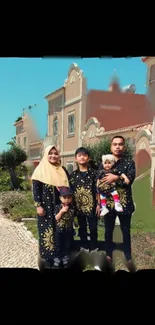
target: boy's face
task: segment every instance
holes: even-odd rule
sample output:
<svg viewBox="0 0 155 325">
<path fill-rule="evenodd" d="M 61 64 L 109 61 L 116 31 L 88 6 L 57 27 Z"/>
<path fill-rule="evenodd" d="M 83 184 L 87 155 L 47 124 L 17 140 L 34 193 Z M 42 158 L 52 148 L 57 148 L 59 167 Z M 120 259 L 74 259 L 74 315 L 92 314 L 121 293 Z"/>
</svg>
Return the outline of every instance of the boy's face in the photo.
<svg viewBox="0 0 155 325">
<path fill-rule="evenodd" d="M 88 154 L 83 153 L 81 152 L 80 154 L 80 152 L 76 155 L 75 159 L 79 166 L 80 165 L 87 165 L 88 161 L 89 161 L 89 157 Z"/>
<path fill-rule="evenodd" d="M 63 205 L 70 205 L 72 201 L 72 196 L 60 196 L 60 201 L 61 201 Z"/>
<path fill-rule="evenodd" d="M 103 164 L 103 166 L 105 170 L 109 170 L 113 167 L 114 163 L 113 161 L 106 160 Z"/>
</svg>

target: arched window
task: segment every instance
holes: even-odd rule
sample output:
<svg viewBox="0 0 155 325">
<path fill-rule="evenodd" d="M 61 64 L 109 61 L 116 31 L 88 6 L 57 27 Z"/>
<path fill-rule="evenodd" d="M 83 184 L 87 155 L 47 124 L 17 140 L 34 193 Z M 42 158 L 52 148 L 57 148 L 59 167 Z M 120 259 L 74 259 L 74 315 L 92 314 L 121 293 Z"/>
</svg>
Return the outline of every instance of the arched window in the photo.
<svg viewBox="0 0 155 325">
<path fill-rule="evenodd" d="M 53 120 L 53 134 L 54 136 L 58 135 L 58 118 L 56 115 Z"/>
</svg>

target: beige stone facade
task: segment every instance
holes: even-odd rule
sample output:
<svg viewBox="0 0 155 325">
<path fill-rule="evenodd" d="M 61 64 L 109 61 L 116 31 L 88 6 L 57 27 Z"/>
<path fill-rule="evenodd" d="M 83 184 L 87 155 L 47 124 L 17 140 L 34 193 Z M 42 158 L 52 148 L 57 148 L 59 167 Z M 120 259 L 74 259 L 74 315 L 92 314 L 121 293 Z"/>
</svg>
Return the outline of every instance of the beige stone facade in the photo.
<svg viewBox="0 0 155 325">
<path fill-rule="evenodd" d="M 151 180 L 150 178 L 151 184 L 153 203 L 154 207 L 155 205 L 155 57 L 143 57 L 142 60 L 147 66 L 147 81 L 146 79 L 147 93 L 149 98 L 151 102 L 154 116 L 153 124 L 152 129 L 152 135 L 151 137 L 148 133 L 146 136 L 148 138 L 149 142 L 149 149 L 148 146 L 146 147 L 149 154 L 151 153 Z M 145 143 L 146 145 L 146 140 Z"/>
<path fill-rule="evenodd" d="M 50 94 L 45 97 L 48 103 L 48 136 L 53 138 L 53 143 L 58 145 L 60 149 L 61 154 L 61 158 L 62 164 L 66 167 L 71 171 L 75 167 L 74 158 L 74 154 L 77 147 L 82 145 L 82 139 L 81 135 L 85 124 L 86 114 L 86 80 L 83 73 L 80 69 L 76 64 L 72 64 L 68 72 L 68 76 L 64 83 L 64 86 L 53 93 Z"/>
<path fill-rule="evenodd" d="M 141 124 L 115 130 L 105 132 L 103 127 L 100 127 L 100 125 L 99 121 L 95 118 L 90 118 L 87 123 L 83 132 L 82 131 L 82 136 L 83 144 L 87 143 L 88 144 L 92 145 L 103 140 L 106 136 L 107 137 L 111 138 L 116 135 L 121 135 L 126 139 L 130 140 L 130 141 L 133 145 L 135 148 L 135 160 L 136 164 L 137 176 L 142 172 L 149 168 L 151 168 L 151 162 L 152 156 L 151 151 L 150 142 L 152 138 L 153 123 L 147 124 Z"/>
<path fill-rule="evenodd" d="M 18 144 L 25 149 L 28 155 L 28 162 L 33 162 L 36 166 L 41 159 L 43 148 L 50 144 L 55 144 L 59 147 L 61 154 L 61 160 L 63 165 L 71 172 L 75 167 L 75 163 L 74 154 L 77 147 L 86 144 L 93 144 L 100 141 L 106 136 L 112 137 L 117 134 L 121 134 L 126 138 L 130 139 L 135 146 L 135 156 L 138 175 L 146 166 L 151 167 L 151 185 L 153 188 L 155 163 L 155 146 L 150 145 L 153 129 L 150 108 L 147 111 L 148 100 L 144 98 L 146 96 L 137 94 L 121 92 L 120 88 L 109 91 L 90 91 L 87 95 L 87 88 L 86 79 L 83 73 L 76 64 L 72 64 L 69 69 L 68 74 L 63 86 L 45 97 L 48 107 L 48 123 L 47 136 L 44 140 L 37 139 L 37 132 L 31 132 L 25 129 L 23 119 L 15 123 L 16 131 L 16 140 Z M 114 114 L 119 113 L 118 108 L 118 104 L 124 112 L 116 122 L 115 129 L 112 129 L 112 122 Z M 137 108 L 141 113 L 141 123 L 137 124 L 138 118 L 138 114 L 131 114 L 131 106 L 135 113 Z M 127 121 L 121 120 L 121 116 L 125 116 Z M 120 127 L 116 129 L 117 121 L 119 121 Z M 129 120 L 131 125 L 126 125 Z M 154 64 L 155 58 L 154 61 L 148 61 Z M 100 117 L 98 120 L 96 116 Z"/>
<path fill-rule="evenodd" d="M 16 143 L 20 146 L 27 152 L 28 152 L 28 138 L 26 132 L 23 127 L 23 119 L 19 120 L 17 123 L 16 121 L 14 125 L 16 128 Z"/>
<path fill-rule="evenodd" d="M 47 144 L 55 144 L 59 147 L 61 154 L 61 159 L 62 163 L 67 169 L 71 171 L 75 168 L 74 155 L 75 151 L 77 147 L 82 145 L 82 131 L 86 122 L 86 80 L 83 74 L 78 65 L 74 63 L 70 66 L 67 78 L 64 83 L 63 87 L 60 88 L 45 97 L 47 101 L 48 107 L 48 124 L 47 137 L 44 139 L 35 141 L 30 132 L 28 136 L 25 131 L 23 125 L 23 119 L 13 125 L 16 127 L 16 140 L 19 145 L 24 149 L 25 138 L 23 137 L 27 136 L 27 142 L 26 151 L 28 155 L 28 161 L 32 162 L 36 165 L 40 161 L 42 153 L 43 147 Z"/>
</svg>

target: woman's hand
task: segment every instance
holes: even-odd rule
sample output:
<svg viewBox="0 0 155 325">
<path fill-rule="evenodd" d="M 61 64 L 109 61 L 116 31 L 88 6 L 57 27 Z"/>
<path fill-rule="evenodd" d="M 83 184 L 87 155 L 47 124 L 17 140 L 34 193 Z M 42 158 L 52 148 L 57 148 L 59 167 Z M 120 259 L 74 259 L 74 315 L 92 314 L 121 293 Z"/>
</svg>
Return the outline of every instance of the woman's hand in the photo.
<svg viewBox="0 0 155 325">
<path fill-rule="evenodd" d="M 110 173 L 106 175 L 102 180 L 104 184 L 110 184 L 117 181 L 119 177 L 116 175 Z"/>
<path fill-rule="evenodd" d="M 37 207 L 37 215 L 40 216 L 44 216 L 45 214 L 45 213 L 44 209 L 40 206 L 41 207 Z"/>
</svg>

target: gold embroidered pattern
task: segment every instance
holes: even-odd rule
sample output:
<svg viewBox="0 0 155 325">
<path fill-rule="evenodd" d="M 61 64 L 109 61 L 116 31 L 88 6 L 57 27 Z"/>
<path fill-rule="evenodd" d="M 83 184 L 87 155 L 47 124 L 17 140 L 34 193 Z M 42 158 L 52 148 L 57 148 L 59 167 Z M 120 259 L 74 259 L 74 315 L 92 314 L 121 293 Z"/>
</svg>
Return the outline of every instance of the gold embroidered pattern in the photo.
<svg viewBox="0 0 155 325">
<path fill-rule="evenodd" d="M 74 194 L 76 202 L 77 208 L 77 209 L 82 211 L 84 213 L 88 213 L 93 209 L 94 205 L 92 193 L 93 192 L 89 189 L 87 189 L 83 187 L 79 188 L 76 188 L 76 190 Z"/>
<path fill-rule="evenodd" d="M 63 229 L 64 228 L 70 228 L 72 227 L 73 219 L 72 221 L 72 216 L 73 214 L 71 210 L 69 210 L 69 211 L 63 214 L 62 218 L 58 221 L 57 221 L 59 228 Z"/>
<path fill-rule="evenodd" d="M 51 251 L 55 250 L 54 249 L 54 238 L 53 229 L 54 228 L 50 227 L 44 232 L 43 239 L 44 245 L 46 250 Z"/>
<path fill-rule="evenodd" d="M 120 197 L 120 202 L 123 207 L 126 207 L 127 203 L 127 195 L 126 191 L 122 188 L 118 188 L 118 193 Z"/>
<path fill-rule="evenodd" d="M 98 189 L 101 191 L 106 193 L 112 191 L 110 190 L 114 190 L 112 189 L 117 185 L 115 183 L 107 184 L 106 184 L 102 182 L 104 181 L 100 180 L 98 185 Z"/>
<path fill-rule="evenodd" d="M 119 188 L 117 190 L 120 197 L 120 202 L 123 208 L 125 208 L 127 204 L 127 198 L 126 191 L 123 190 L 125 189 Z M 114 202 L 112 195 L 109 195 L 107 198 L 107 207 L 108 207 L 112 209 L 115 207 Z"/>
</svg>

